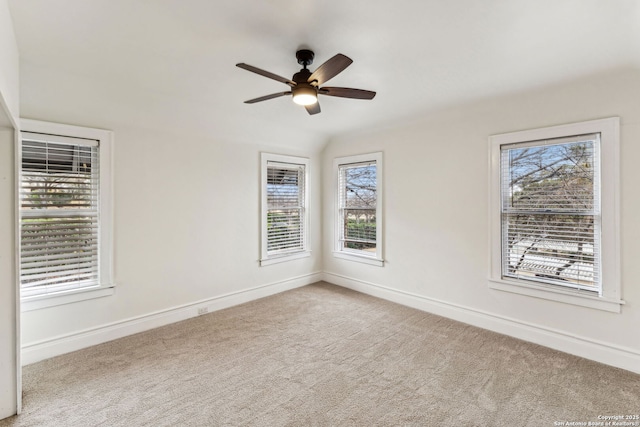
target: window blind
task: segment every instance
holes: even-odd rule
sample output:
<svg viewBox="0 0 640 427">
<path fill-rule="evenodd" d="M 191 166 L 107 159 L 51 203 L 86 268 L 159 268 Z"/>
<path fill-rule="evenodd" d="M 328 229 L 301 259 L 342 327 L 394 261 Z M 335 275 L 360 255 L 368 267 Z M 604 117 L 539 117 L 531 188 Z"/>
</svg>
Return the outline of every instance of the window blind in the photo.
<svg viewBox="0 0 640 427">
<path fill-rule="evenodd" d="M 501 146 L 501 168 L 503 276 L 598 292 L 601 288 L 600 229 L 599 133 Z"/>
<path fill-rule="evenodd" d="M 376 161 L 340 165 L 338 169 L 339 183 L 339 214 L 342 224 L 339 233 L 340 244 L 342 248 L 369 252 L 375 254 L 377 244 L 376 239 L 377 178 Z"/>
<path fill-rule="evenodd" d="M 267 168 L 267 254 L 272 255 L 283 254 L 305 250 L 305 231 L 304 227 L 305 209 L 305 165 L 267 161 Z"/>
<path fill-rule="evenodd" d="M 99 226 L 99 158 L 98 141 L 22 132 L 22 158 L 19 197 L 20 201 L 20 279 L 23 297 L 56 292 L 99 284 L 98 232 Z"/>
</svg>

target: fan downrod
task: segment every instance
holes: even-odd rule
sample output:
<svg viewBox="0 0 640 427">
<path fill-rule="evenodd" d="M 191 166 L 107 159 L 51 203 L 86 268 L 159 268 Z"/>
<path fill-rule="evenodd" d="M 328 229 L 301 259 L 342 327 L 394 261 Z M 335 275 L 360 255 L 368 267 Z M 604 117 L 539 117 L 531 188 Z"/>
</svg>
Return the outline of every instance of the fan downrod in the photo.
<svg viewBox="0 0 640 427">
<path fill-rule="evenodd" d="M 296 53 L 297 62 L 301 65 L 303 65 L 305 68 L 313 63 L 314 56 L 315 56 L 313 51 L 304 49 L 302 50 L 298 50 Z"/>
</svg>

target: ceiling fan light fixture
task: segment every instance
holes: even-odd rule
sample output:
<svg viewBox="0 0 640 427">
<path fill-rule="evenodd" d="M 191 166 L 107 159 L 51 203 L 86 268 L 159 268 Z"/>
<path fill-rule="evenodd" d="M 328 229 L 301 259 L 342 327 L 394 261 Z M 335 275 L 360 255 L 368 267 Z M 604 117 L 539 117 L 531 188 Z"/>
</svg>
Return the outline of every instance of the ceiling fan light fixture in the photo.
<svg viewBox="0 0 640 427">
<path fill-rule="evenodd" d="M 312 105 L 317 103 L 317 92 L 313 87 L 305 85 L 299 85 L 299 87 L 295 87 L 292 92 L 293 92 L 293 100 L 296 104 L 305 106 Z"/>
</svg>

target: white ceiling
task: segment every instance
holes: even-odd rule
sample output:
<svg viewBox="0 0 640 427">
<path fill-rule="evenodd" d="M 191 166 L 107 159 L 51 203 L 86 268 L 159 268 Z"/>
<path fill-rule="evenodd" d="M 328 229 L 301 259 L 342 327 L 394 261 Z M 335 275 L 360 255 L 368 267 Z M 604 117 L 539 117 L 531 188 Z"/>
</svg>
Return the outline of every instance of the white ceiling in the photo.
<svg viewBox="0 0 640 427">
<path fill-rule="evenodd" d="M 178 135 L 201 136 L 225 141 L 279 143 L 286 145 L 321 144 L 332 135 L 380 126 L 438 108 L 541 87 L 621 67 L 640 67 L 640 3 L 636 0 L 400 0 L 389 1 L 349 0 L 9 0 L 21 57 L 21 108 L 23 116 L 91 126 L 116 127 L 128 124 Z M 312 70 L 335 54 L 344 53 L 355 62 L 330 82 L 330 86 L 345 86 L 378 91 L 373 101 L 321 97 L 322 113 L 312 117 L 285 97 L 249 106 L 244 100 L 288 89 L 285 85 L 234 67 L 241 61 L 289 78 L 299 69 L 294 52 L 302 47 L 313 49 L 317 55 Z"/>
</svg>

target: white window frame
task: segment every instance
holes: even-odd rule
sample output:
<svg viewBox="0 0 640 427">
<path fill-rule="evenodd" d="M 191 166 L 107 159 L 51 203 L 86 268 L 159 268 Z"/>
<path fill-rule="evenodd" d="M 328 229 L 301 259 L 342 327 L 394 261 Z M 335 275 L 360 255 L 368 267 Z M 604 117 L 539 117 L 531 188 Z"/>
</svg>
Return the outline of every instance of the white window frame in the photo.
<svg viewBox="0 0 640 427">
<path fill-rule="evenodd" d="M 309 237 L 309 159 L 301 157 L 282 155 L 262 152 L 261 155 L 261 252 L 260 265 L 265 266 L 307 257 L 311 256 Z M 268 208 L 267 197 L 267 178 L 268 164 L 272 162 L 286 164 L 296 166 L 302 166 L 304 171 L 303 223 L 303 248 L 297 251 L 280 254 L 269 253 L 267 240 L 268 236 L 267 221 Z"/>
<path fill-rule="evenodd" d="M 333 172 L 334 182 L 333 186 L 335 194 L 334 203 L 334 244 L 333 257 L 369 264 L 376 266 L 384 266 L 383 249 L 383 170 L 383 152 L 375 152 L 366 154 L 335 158 L 333 162 Z M 341 239 L 341 231 L 344 225 L 342 216 L 340 212 L 340 182 L 339 175 L 341 166 L 367 162 L 376 162 L 376 253 L 359 250 L 344 248 Z"/>
<path fill-rule="evenodd" d="M 619 126 L 619 117 L 608 118 L 489 136 L 490 158 L 489 230 L 490 250 L 490 264 L 489 287 L 493 289 L 612 312 L 619 313 L 624 302 L 621 298 L 620 257 L 620 229 Z M 601 202 L 601 274 L 602 286 L 600 295 L 580 290 L 509 278 L 502 276 L 502 255 L 501 182 L 500 164 L 501 146 L 505 145 L 594 133 L 600 133 L 600 180 Z"/>
<path fill-rule="evenodd" d="M 47 293 L 21 298 L 21 311 L 28 311 L 112 295 L 114 294 L 113 250 L 113 189 L 112 170 L 113 148 L 113 132 L 101 129 L 88 128 L 63 124 L 26 119 L 21 119 L 20 123 L 21 131 L 54 135 L 62 137 L 81 138 L 99 141 L 100 182 L 99 211 L 99 284 L 75 288 L 58 292 Z M 17 185 L 21 185 L 22 157 L 22 138 L 20 136 L 17 153 L 17 163 L 19 167 Z M 20 225 L 22 216 L 18 214 L 18 220 Z M 20 246 L 17 253 L 20 257 Z"/>
</svg>

